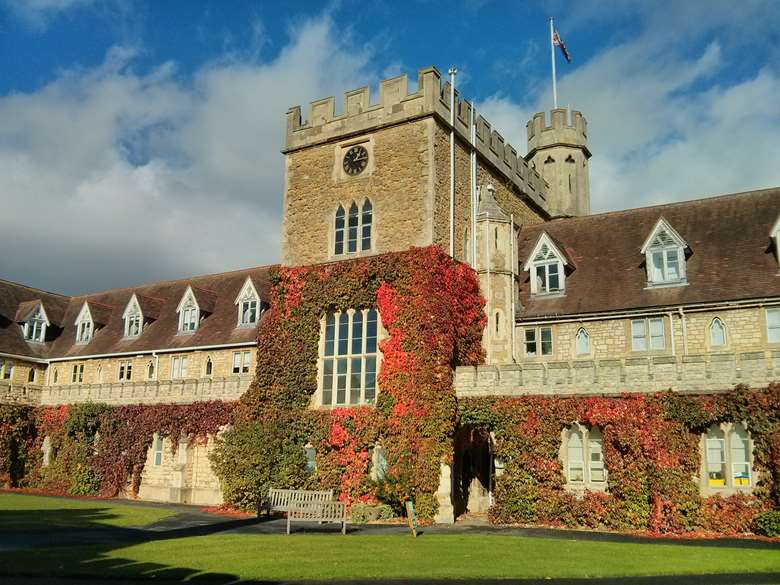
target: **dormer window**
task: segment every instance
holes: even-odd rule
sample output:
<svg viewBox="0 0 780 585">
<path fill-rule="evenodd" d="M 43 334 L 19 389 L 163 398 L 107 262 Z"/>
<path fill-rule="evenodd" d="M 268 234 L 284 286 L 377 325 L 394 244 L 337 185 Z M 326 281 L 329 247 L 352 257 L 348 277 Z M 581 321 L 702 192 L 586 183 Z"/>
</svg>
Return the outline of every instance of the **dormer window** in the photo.
<svg viewBox="0 0 780 585">
<path fill-rule="evenodd" d="M 687 244 L 663 217 L 658 222 L 648 238 L 642 247 L 641 252 L 645 255 L 646 259 L 648 286 L 687 284 L 687 277 L 685 251 Z"/>
<path fill-rule="evenodd" d="M 88 343 L 93 335 L 94 327 L 93 319 L 87 303 L 85 302 L 79 314 L 76 319 L 75 325 L 76 329 L 76 342 L 80 344 Z"/>
<path fill-rule="evenodd" d="M 247 278 L 235 301 L 238 309 L 238 321 L 237 325 L 240 327 L 254 327 L 258 322 L 260 311 L 260 303 L 259 296 L 250 278 Z"/>
<path fill-rule="evenodd" d="M 136 297 L 134 294 L 127 307 L 123 316 L 124 322 L 124 336 L 128 338 L 139 337 L 142 331 L 143 317 Z"/>
<path fill-rule="evenodd" d="M 45 333 L 47 325 L 47 320 L 43 309 L 40 305 L 24 324 L 24 336 L 25 340 L 29 341 L 42 343 L 45 339 Z"/>
<path fill-rule="evenodd" d="M 177 309 L 179 316 L 179 325 L 178 329 L 180 333 L 190 333 L 195 331 L 198 327 L 200 316 L 200 310 L 191 287 L 188 287 Z"/>
<path fill-rule="evenodd" d="M 565 275 L 564 268 L 567 264 L 566 258 L 547 234 L 543 232 L 523 270 L 529 271 L 532 295 L 551 295 L 562 294 L 565 289 Z"/>
</svg>

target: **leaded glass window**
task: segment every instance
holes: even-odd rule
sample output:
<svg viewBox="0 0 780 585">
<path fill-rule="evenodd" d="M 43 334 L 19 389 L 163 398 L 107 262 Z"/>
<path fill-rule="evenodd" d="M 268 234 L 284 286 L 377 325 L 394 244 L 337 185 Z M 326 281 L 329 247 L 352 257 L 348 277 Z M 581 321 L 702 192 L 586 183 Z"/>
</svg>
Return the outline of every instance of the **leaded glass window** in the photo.
<svg viewBox="0 0 780 585">
<path fill-rule="evenodd" d="M 329 313 L 325 319 L 325 336 L 323 346 L 321 390 L 321 402 L 323 406 L 371 404 L 375 401 L 378 352 L 378 312 L 374 309 Z"/>
<path fill-rule="evenodd" d="M 336 211 L 334 229 L 334 255 L 353 254 L 360 252 L 370 251 L 372 247 L 373 217 L 373 205 L 367 198 L 360 208 L 357 202 L 352 201 L 346 213 L 343 206 L 339 205 Z"/>
<path fill-rule="evenodd" d="M 726 332 L 725 327 L 719 318 L 714 318 L 710 326 L 710 342 L 711 346 L 722 346 L 726 345 Z"/>
</svg>

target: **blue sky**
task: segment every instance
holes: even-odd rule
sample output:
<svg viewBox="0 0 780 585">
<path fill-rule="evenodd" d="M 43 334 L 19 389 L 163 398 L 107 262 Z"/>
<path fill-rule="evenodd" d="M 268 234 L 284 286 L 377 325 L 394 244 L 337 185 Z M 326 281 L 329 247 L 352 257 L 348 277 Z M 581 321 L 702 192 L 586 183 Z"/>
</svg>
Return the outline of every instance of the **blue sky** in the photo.
<svg viewBox="0 0 780 585">
<path fill-rule="evenodd" d="M 570 66 L 559 59 L 559 103 L 582 110 L 590 124 L 592 208 L 604 211 L 780 185 L 780 5 L 772 0 L 735 3 L 713 0 L 626 2 L 603 0 L 516 2 L 482 0 L 397 2 L 320 2 L 81 0 L 0 0 L 0 197 L 4 211 L 0 216 L 0 276 L 68 294 L 278 261 L 282 182 L 281 142 L 286 108 L 364 85 L 375 87 L 380 79 L 435 64 L 442 72 L 457 65 L 459 89 L 521 152 L 525 152 L 525 123 L 530 115 L 551 106 L 547 17 L 553 16 L 575 60 Z"/>
</svg>

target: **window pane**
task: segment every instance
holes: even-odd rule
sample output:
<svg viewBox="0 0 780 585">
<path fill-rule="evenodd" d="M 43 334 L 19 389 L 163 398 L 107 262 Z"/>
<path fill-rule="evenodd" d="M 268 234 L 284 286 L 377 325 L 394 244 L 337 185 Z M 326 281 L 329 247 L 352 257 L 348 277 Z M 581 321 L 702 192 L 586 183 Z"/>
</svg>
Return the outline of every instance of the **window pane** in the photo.
<svg viewBox="0 0 780 585">
<path fill-rule="evenodd" d="M 239 353 L 234 353 L 233 356 L 233 373 L 240 373 L 240 370 L 241 358 Z"/>
<path fill-rule="evenodd" d="M 649 319 L 651 342 L 651 349 L 664 349 L 665 345 L 664 328 L 664 323 L 662 318 Z"/>
<path fill-rule="evenodd" d="M 181 365 L 181 377 L 186 377 L 187 375 L 187 363 L 188 359 L 185 355 L 183 358 L 182 356 L 180 361 Z"/>
<path fill-rule="evenodd" d="M 568 482 L 584 482 L 584 462 L 583 443 L 581 434 L 578 430 L 574 430 L 569 433 L 567 444 L 568 478 Z"/>
<path fill-rule="evenodd" d="M 589 347 L 589 335 L 584 329 L 580 329 L 576 336 L 576 353 L 581 355 L 584 354 L 588 354 L 590 350 Z"/>
<path fill-rule="evenodd" d="M 376 390 L 376 357 L 371 356 L 366 358 L 365 363 L 365 403 L 373 403 L 375 398 Z"/>
<path fill-rule="evenodd" d="M 644 319 L 637 320 L 632 320 L 631 324 L 632 334 L 632 349 L 635 351 L 642 350 L 646 350 L 646 324 Z"/>
<path fill-rule="evenodd" d="M 666 250 L 666 266 L 667 270 L 666 275 L 667 276 L 666 280 L 677 280 L 680 278 L 679 269 L 678 250 Z"/>
<path fill-rule="evenodd" d="M 547 266 L 545 265 L 535 266 L 536 274 L 537 292 L 542 293 L 547 292 Z"/>
<path fill-rule="evenodd" d="M 350 383 L 350 404 L 360 404 L 360 394 L 362 383 L 362 377 L 361 373 L 362 369 L 362 358 L 351 358 Z"/>
<path fill-rule="evenodd" d="M 372 214 L 372 204 L 368 200 L 363 204 L 362 213 L 362 235 L 361 249 L 365 251 L 371 249 L 371 236 Z"/>
<path fill-rule="evenodd" d="M 358 210 L 357 205 L 353 202 L 349 210 L 348 227 L 348 238 L 347 242 L 348 246 L 348 252 L 353 253 L 357 251 L 358 227 Z"/>
<path fill-rule="evenodd" d="M 332 356 L 334 351 L 335 329 L 335 314 L 329 314 L 326 319 L 325 345 L 324 352 L 324 356 Z"/>
<path fill-rule="evenodd" d="M 242 359 L 243 359 L 242 368 L 243 373 L 248 373 L 250 369 L 250 352 L 246 350 L 243 354 Z"/>
<path fill-rule="evenodd" d="M 526 356 L 530 357 L 534 357 L 537 355 L 536 348 L 536 329 L 525 329 L 525 352 Z"/>
<path fill-rule="evenodd" d="M 780 309 L 767 309 L 768 338 L 768 342 L 780 342 Z"/>
<path fill-rule="evenodd" d="M 348 353 L 349 339 L 349 317 L 347 313 L 341 313 L 339 316 L 338 341 L 338 355 L 345 355 Z"/>
<path fill-rule="evenodd" d="M 347 371 L 348 361 L 345 357 L 337 360 L 336 377 L 336 404 L 345 404 L 347 381 Z"/>
<path fill-rule="evenodd" d="M 377 310 L 372 309 L 367 312 L 366 327 L 366 353 L 369 354 L 376 353 L 377 349 L 377 339 L 378 319 Z"/>
<path fill-rule="evenodd" d="M 651 280 L 654 282 L 661 282 L 665 280 L 664 276 L 663 267 L 663 252 L 660 251 L 651 253 Z"/>
<path fill-rule="evenodd" d="M 333 359 L 329 359 L 324 361 L 323 378 L 323 382 L 322 405 L 330 405 L 332 398 L 333 376 Z"/>
<path fill-rule="evenodd" d="M 335 226 L 335 254 L 339 255 L 343 253 L 344 241 L 344 232 L 345 224 L 344 217 L 345 215 L 343 207 L 339 205 L 336 213 Z"/>
<path fill-rule="evenodd" d="M 726 485 L 725 442 L 722 438 L 717 437 L 718 431 L 710 431 L 706 443 L 707 476 L 709 485 L 718 487 Z"/>
<path fill-rule="evenodd" d="M 726 344 L 725 333 L 725 328 L 721 321 L 717 318 L 713 320 L 710 328 L 711 344 L 713 346 L 722 346 Z"/>
<path fill-rule="evenodd" d="M 600 483 L 605 481 L 605 477 L 603 455 L 603 444 L 602 439 L 595 436 L 591 436 L 588 441 L 589 463 L 589 471 L 590 481 L 596 483 Z"/>
<path fill-rule="evenodd" d="M 750 485 L 750 451 L 749 440 L 746 432 L 741 425 L 737 425 L 730 433 L 730 449 L 731 455 L 733 484 L 736 486 L 746 486 Z"/>
<path fill-rule="evenodd" d="M 549 284 L 548 289 L 550 291 L 555 291 L 560 289 L 559 280 L 559 264 L 551 264 L 547 266 L 548 274 L 548 280 Z"/>
<path fill-rule="evenodd" d="M 356 311 L 353 316 L 352 329 L 352 344 L 351 353 L 356 354 L 362 353 L 363 325 L 363 317 L 361 311 Z"/>
<path fill-rule="evenodd" d="M 541 351 L 542 355 L 551 355 L 553 351 L 552 342 L 552 332 L 551 328 L 547 327 L 543 327 L 540 329 L 541 337 Z"/>
</svg>

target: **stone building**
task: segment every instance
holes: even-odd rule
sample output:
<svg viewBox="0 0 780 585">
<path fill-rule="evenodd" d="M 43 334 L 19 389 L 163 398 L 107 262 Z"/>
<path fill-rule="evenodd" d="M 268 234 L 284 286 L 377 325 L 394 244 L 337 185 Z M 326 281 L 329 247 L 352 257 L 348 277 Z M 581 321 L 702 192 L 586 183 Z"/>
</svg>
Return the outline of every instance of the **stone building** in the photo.
<svg viewBox="0 0 780 585">
<path fill-rule="evenodd" d="M 297 105 L 287 112 L 281 261 L 286 267 L 318 264 L 436 244 L 476 270 L 486 302 L 485 366 L 459 367 L 454 375 L 456 396 L 597 395 L 633 391 L 719 392 L 740 383 L 763 387 L 780 376 L 780 188 L 609 213 L 590 215 L 588 127 L 583 114 L 560 109 L 536 114 L 528 124 L 527 155 L 521 155 L 455 91 L 453 113 L 449 86 L 434 67 L 421 70 L 413 92 L 405 75 L 381 82 L 376 102 L 366 87 L 345 93 L 340 114 L 332 97 L 312 102 L 305 118 Z M 16 283 L 0 282 L 0 399 L 50 405 L 81 402 L 152 403 L 238 398 L 248 386 L 254 362 L 256 329 L 269 300 L 268 267 L 264 267 L 71 297 L 40 291 Z M 162 441 L 154 440 L 141 488 L 141 497 L 212 503 L 221 499 L 203 450 L 182 449 L 177 456 L 162 455 Z M 600 443 L 596 428 L 565 435 L 561 455 L 568 485 L 599 489 L 603 482 L 595 450 L 586 467 L 575 464 Z M 374 386 L 381 357 L 374 348 L 362 364 L 374 363 L 373 373 L 361 375 L 359 392 L 337 398 L 324 358 L 313 407 L 371 403 L 381 389 Z M 455 450 L 468 451 L 486 470 L 475 475 L 465 507 L 482 511 L 491 503 L 494 469 L 489 436 L 470 443 L 456 439 Z M 730 463 L 740 473 L 700 475 L 702 493 L 751 490 L 750 457 Z M 439 495 L 440 521 L 453 521 L 452 471 L 444 465 Z M 358 314 L 374 339 L 382 334 L 382 325 L 371 310 L 347 316 L 353 327 Z M 725 445 L 749 440 L 749 429 L 714 429 Z M 336 323 L 323 324 L 323 347 L 335 342 Z"/>
</svg>

